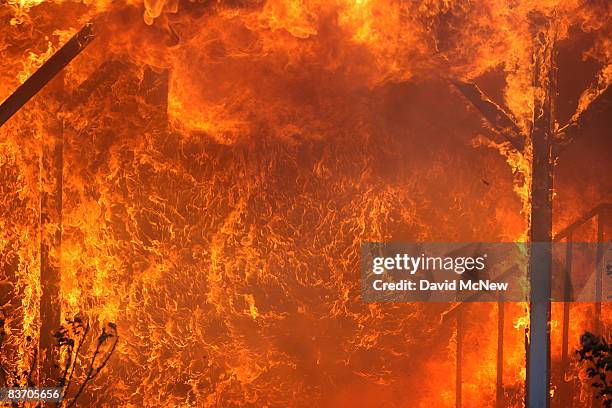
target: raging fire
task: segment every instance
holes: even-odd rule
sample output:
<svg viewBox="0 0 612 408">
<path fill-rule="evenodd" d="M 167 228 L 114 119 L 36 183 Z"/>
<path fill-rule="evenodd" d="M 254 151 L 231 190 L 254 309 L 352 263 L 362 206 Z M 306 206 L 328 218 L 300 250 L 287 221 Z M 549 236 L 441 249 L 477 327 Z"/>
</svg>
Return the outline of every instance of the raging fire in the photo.
<svg viewBox="0 0 612 408">
<path fill-rule="evenodd" d="M 85 1 L 11 0 L 0 5 L 0 99 L 6 98 L 87 23 L 94 24 L 95 39 L 34 98 L 0 128 L 0 309 L 7 334 L 0 359 L 7 381 L 25 386 L 40 335 L 43 260 L 57 269 L 62 320 L 83 316 L 98 334 L 110 321 L 117 324 L 120 340 L 108 364 L 81 398 L 82 406 L 212 407 L 341 406 L 456 406 L 457 344 L 462 343 L 461 402 L 464 407 L 496 406 L 498 309 L 476 302 L 461 310 L 462 331 L 456 330 L 456 320 L 443 318 L 456 304 L 365 304 L 359 298 L 359 246 L 361 241 L 454 242 L 527 241 L 530 222 L 531 140 L 536 104 L 544 90 L 534 78 L 534 53 L 554 39 L 560 52 L 560 93 L 572 109 L 559 102 L 556 128 L 576 122 L 611 82 L 610 4 L 606 1 L 550 0 L 416 1 L 358 0 L 179 1 L 173 0 Z M 589 189 L 572 176 L 559 182 L 555 198 L 555 232 L 609 195 L 609 159 L 588 156 L 597 147 L 573 153 L 571 164 L 558 163 L 562 174 L 574 172 L 579 161 L 590 161 L 599 177 Z M 506 304 L 505 308 L 502 406 L 523 407 L 525 372 L 525 333 L 529 321 L 524 304 Z M 468 103 L 454 82 L 477 83 L 514 124 L 522 149 L 518 149 Z M 573 345 L 592 319 L 590 304 L 573 308 L 570 332 Z M 561 324 L 553 325 L 553 367 L 561 358 Z M 45 160 L 51 142 L 62 141 L 58 160 Z M 43 203 L 59 194 L 61 206 L 57 215 Z M 576 377 L 580 367 L 573 365 L 557 377 Z M 561 78 L 562 69 L 579 72 L 575 81 Z M 586 404 L 588 389 L 572 401 Z M 49 254 L 41 250 L 41 242 L 51 245 Z M 552 403 L 563 404 L 556 390 Z M 51 242 L 61 229 L 61 243 Z"/>
</svg>

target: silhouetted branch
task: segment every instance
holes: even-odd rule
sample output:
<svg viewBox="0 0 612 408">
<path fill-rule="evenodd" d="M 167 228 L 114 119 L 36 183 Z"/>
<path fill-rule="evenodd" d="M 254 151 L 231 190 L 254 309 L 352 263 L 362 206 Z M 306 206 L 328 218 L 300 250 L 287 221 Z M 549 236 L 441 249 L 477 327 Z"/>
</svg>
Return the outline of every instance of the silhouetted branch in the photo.
<svg viewBox="0 0 612 408">
<path fill-rule="evenodd" d="M 97 340 L 96 348 L 91 358 L 86 371 L 86 376 L 72 400 L 67 406 L 67 408 L 73 407 L 85 388 L 89 382 L 95 378 L 106 365 L 116 348 L 119 338 L 116 325 L 113 323 L 109 323 L 103 330 Z M 107 351 L 103 351 L 103 346 L 107 343 L 109 339 L 113 339 L 113 343 Z"/>
<path fill-rule="evenodd" d="M 90 328 L 89 322 L 88 321 L 86 325 L 82 336 L 76 351 L 75 354 L 74 362 L 71 369 L 67 379 L 66 384 L 65 393 L 67 392 L 72 380 L 74 371 L 76 364 L 76 360 L 78 357 L 80 353 L 83 343 L 84 345 L 85 339 L 86 337 L 89 332 Z"/>
<path fill-rule="evenodd" d="M 89 322 L 85 323 L 79 316 L 74 319 L 68 321 L 54 334 L 59 347 L 64 347 L 67 356 L 63 373 L 59 381 L 59 386 L 63 388 L 62 399 L 67 394 L 80 352 L 90 328 Z M 62 405 L 59 401 L 57 406 Z"/>
</svg>

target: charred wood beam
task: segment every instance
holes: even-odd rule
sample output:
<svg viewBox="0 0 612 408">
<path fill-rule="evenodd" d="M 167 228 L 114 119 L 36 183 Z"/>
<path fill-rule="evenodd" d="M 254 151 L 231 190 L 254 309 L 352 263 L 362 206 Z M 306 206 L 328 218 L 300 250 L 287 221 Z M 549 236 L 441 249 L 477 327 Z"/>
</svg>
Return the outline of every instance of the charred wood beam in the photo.
<svg viewBox="0 0 612 408">
<path fill-rule="evenodd" d="M 168 102 L 169 78 L 169 73 L 168 69 L 156 69 L 148 65 L 145 66 L 142 79 L 140 83 L 139 90 L 143 97 L 146 103 L 159 108 L 164 112 L 167 112 Z"/>
<path fill-rule="evenodd" d="M 88 23 L 54 54 L 0 105 L 0 126 L 7 122 L 18 110 L 34 96 L 67 65 L 91 42 L 94 37 L 93 28 L 93 23 Z"/>
<path fill-rule="evenodd" d="M 131 75 L 140 68 L 133 64 L 119 59 L 112 59 L 103 63 L 85 80 L 71 93 L 69 100 L 64 104 L 64 109 L 71 110 L 83 104 L 86 99 L 97 93 L 101 93 L 105 92 L 129 72 Z M 154 107 L 167 116 L 168 102 L 169 73 L 168 69 L 154 68 L 146 64 L 142 70 L 142 77 L 138 84 L 137 92 L 142 98 L 144 103 Z"/>
<path fill-rule="evenodd" d="M 612 87 L 607 87 L 604 91 L 599 94 L 582 112 L 572 119 L 572 121 L 557 131 L 557 137 L 555 149 L 557 156 L 579 137 L 583 130 L 584 124 L 591 122 L 594 117 L 612 110 Z"/>
<path fill-rule="evenodd" d="M 146 64 L 144 68 L 142 78 L 139 85 L 139 94 L 143 99 L 146 104 L 153 108 L 151 117 L 156 123 L 161 124 L 162 128 L 166 128 L 168 124 L 168 102 L 169 80 L 169 70 L 155 68 Z"/>
<path fill-rule="evenodd" d="M 534 84 L 544 92 L 535 94 L 533 126 L 531 133 L 532 151 L 530 198 L 531 203 L 529 236 L 532 243 L 529 256 L 528 275 L 530 286 L 529 319 L 529 344 L 526 352 L 527 362 L 526 406 L 530 408 L 548 408 L 550 404 L 550 358 L 551 354 L 550 335 L 551 301 L 552 231 L 553 154 L 554 121 L 555 111 L 554 96 L 557 92 L 556 81 L 556 62 L 555 35 L 543 41 L 546 33 L 555 29 L 540 26 L 534 54 Z"/>
<path fill-rule="evenodd" d="M 72 92 L 70 99 L 65 106 L 66 109 L 71 110 L 97 91 L 102 90 L 106 90 L 116 83 L 119 79 L 130 67 L 129 63 L 117 59 L 113 59 L 104 62 L 85 80 Z"/>
<path fill-rule="evenodd" d="M 452 80 L 453 85 L 480 111 L 480 112 L 490 124 L 494 130 L 506 139 L 517 151 L 523 152 L 525 144 L 525 139 L 520 129 L 513 119 L 501 107 L 486 96 L 476 84 L 467 82 Z"/>
<path fill-rule="evenodd" d="M 59 375 L 59 357 L 54 334 L 61 325 L 61 303 L 60 298 L 62 226 L 62 213 L 64 124 L 62 119 L 59 115 L 60 106 L 52 102 L 65 99 L 63 73 L 45 89 L 45 103 L 49 102 L 50 106 L 46 107 L 46 111 L 50 113 L 49 120 L 45 122 L 42 138 L 41 173 L 40 181 L 41 185 L 40 208 L 40 283 L 41 287 L 40 308 L 40 320 L 39 359 L 40 363 L 39 382 L 40 386 L 55 386 Z"/>
</svg>

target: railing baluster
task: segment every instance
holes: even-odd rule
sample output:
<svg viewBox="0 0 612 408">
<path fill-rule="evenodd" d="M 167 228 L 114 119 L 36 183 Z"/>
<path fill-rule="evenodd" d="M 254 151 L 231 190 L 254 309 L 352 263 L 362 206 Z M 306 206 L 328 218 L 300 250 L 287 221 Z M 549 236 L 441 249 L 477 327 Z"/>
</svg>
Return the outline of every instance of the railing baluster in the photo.
<svg viewBox="0 0 612 408">
<path fill-rule="evenodd" d="M 458 310 L 456 317 L 456 408 L 462 408 L 462 351 L 463 323 L 462 310 Z"/>
<path fill-rule="evenodd" d="M 571 408 L 573 401 L 570 385 L 574 382 L 566 383 L 565 378 L 569 365 L 569 357 L 568 353 L 569 343 L 569 325 L 570 309 L 573 293 L 571 282 L 571 278 L 573 255 L 573 248 L 572 233 L 570 232 L 566 239 L 566 261 L 564 277 L 564 298 L 563 317 L 562 348 L 562 355 L 561 370 L 562 374 L 560 400 L 564 407 Z"/>
<path fill-rule="evenodd" d="M 600 267 L 603 259 L 603 250 L 604 248 L 603 243 L 604 221 L 605 214 L 603 210 L 599 212 L 597 219 L 597 248 L 595 278 L 595 315 L 594 330 L 595 334 L 600 334 L 601 316 L 602 285 L 602 271 Z"/>
<path fill-rule="evenodd" d="M 505 320 L 504 311 L 504 298 L 503 293 L 501 290 L 498 296 L 498 316 L 497 361 L 496 395 L 496 408 L 504 408 L 504 399 L 503 376 L 503 364 L 504 352 L 503 348 L 504 340 L 504 324 Z"/>
<path fill-rule="evenodd" d="M 603 258 L 603 236 L 605 211 L 601 209 L 597 216 L 597 246 L 595 270 L 595 283 L 594 328 L 594 332 L 597 336 L 601 334 L 601 311 L 602 289 L 602 270 L 601 266 Z M 598 407 L 602 403 L 596 398 L 596 394 L 594 391 L 592 399 L 592 407 Z"/>
</svg>

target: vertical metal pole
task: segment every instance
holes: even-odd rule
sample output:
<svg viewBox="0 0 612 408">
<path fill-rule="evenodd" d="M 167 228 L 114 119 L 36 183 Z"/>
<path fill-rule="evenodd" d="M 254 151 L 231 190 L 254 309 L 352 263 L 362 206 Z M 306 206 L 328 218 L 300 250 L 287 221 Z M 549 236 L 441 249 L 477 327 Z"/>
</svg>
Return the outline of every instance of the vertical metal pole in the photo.
<svg viewBox="0 0 612 408">
<path fill-rule="evenodd" d="M 595 285 L 595 300 L 594 329 L 594 333 L 598 335 L 601 334 L 601 312 L 602 290 L 602 275 L 603 271 L 601 265 L 603 259 L 604 245 L 603 247 L 604 235 L 604 221 L 605 213 L 602 209 L 597 216 L 597 244 L 596 263 L 595 278 L 596 276 Z"/>
<path fill-rule="evenodd" d="M 563 312 L 562 351 L 561 369 L 562 375 L 561 381 L 560 400 L 563 407 L 571 408 L 573 401 L 572 389 L 573 382 L 565 382 L 565 376 L 569 367 L 569 358 L 568 354 L 569 344 L 569 333 L 570 307 L 573 295 L 571 278 L 573 258 L 573 251 L 572 232 L 566 237 L 566 259 L 564 279 L 564 303 Z"/>
<path fill-rule="evenodd" d="M 603 271 L 602 264 L 604 248 L 603 246 L 604 234 L 604 222 L 605 212 L 602 208 L 597 217 L 597 246 L 595 270 L 595 283 L 594 328 L 594 332 L 597 336 L 601 334 L 601 316 L 602 286 L 602 275 Z M 595 391 L 593 392 L 592 403 L 592 407 L 597 407 L 601 406 L 601 402 L 596 397 Z"/>
<path fill-rule="evenodd" d="M 462 408 L 462 349 L 463 323 L 462 312 L 461 308 L 457 311 L 456 320 L 456 386 L 456 408 Z"/>
<path fill-rule="evenodd" d="M 496 390 L 496 408 L 503 408 L 504 406 L 503 370 L 503 366 L 504 352 L 503 348 L 504 340 L 504 324 L 505 320 L 504 311 L 504 298 L 503 293 L 500 290 L 498 300 L 498 317 L 497 350 L 497 367 Z"/>
</svg>

